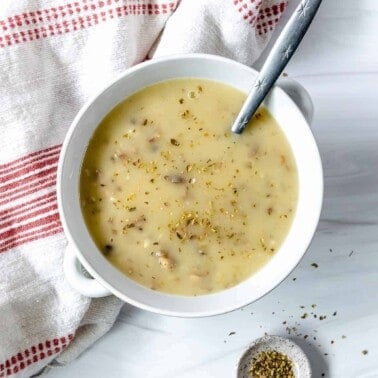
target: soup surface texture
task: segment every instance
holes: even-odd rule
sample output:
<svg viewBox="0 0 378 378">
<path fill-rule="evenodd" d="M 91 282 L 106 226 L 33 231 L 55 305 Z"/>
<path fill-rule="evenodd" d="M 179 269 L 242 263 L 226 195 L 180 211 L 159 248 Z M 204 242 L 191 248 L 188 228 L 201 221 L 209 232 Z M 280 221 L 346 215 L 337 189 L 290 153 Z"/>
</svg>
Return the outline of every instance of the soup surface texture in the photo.
<svg viewBox="0 0 378 378">
<path fill-rule="evenodd" d="M 155 84 L 136 93 L 115 107 L 99 125 L 89 143 L 82 166 L 80 188 L 80 195 L 82 210 L 88 229 L 97 246 L 112 264 L 132 279 L 152 289 L 180 295 L 199 295 L 215 292 L 235 285 L 246 279 L 268 262 L 283 241 L 290 227 L 296 208 L 298 189 L 296 164 L 289 145 L 282 131 L 266 109 L 260 109 L 241 136 L 231 134 L 230 127 L 245 98 L 244 94 L 233 88 L 220 83 L 199 79 L 178 79 Z"/>
</svg>

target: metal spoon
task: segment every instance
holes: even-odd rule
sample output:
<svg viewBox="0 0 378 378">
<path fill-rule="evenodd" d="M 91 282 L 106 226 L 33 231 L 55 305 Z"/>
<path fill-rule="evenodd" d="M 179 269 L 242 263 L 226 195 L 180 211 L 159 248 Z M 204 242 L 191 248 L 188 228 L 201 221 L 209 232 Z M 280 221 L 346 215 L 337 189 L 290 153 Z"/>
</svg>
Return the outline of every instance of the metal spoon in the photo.
<svg viewBox="0 0 378 378">
<path fill-rule="evenodd" d="M 240 135 L 256 111 L 271 89 L 296 50 L 312 21 L 322 1 L 323 0 L 302 0 L 296 9 L 285 27 L 275 43 L 262 68 L 257 78 L 253 87 L 248 96 L 231 128 L 232 132 Z"/>
</svg>

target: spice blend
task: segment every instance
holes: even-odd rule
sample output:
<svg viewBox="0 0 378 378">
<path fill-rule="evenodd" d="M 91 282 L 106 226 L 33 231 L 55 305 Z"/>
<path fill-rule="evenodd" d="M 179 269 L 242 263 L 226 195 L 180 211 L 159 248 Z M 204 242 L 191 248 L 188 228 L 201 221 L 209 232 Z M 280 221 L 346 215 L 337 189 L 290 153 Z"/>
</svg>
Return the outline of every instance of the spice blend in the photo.
<svg viewBox="0 0 378 378">
<path fill-rule="evenodd" d="M 257 356 L 253 358 L 252 366 L 249 372 L 251 378 L 266 378 L 270 377 L 279 378 L 295 378 L 294 372 L 293 365 L 292 361 L 288 357 L 288 356 L 275 350 L 265 350 L 267 351 L 260 352 Z"/>
</svg>

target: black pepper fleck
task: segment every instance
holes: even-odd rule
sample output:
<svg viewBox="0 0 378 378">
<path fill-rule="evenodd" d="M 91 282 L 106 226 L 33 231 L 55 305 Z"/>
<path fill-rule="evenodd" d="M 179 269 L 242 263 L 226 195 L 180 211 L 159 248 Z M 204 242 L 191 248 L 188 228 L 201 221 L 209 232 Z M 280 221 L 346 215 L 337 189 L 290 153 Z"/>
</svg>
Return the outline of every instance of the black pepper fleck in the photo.
<svg viewBox="0 0 378 378">
<path fill-rule="evenodd" d="M 103 249 L 103 253 L 106 255 L 107 255 L 112 252 L 113 248 L 114 247 L 110 244 L 106 244 Z"/>
</svg>

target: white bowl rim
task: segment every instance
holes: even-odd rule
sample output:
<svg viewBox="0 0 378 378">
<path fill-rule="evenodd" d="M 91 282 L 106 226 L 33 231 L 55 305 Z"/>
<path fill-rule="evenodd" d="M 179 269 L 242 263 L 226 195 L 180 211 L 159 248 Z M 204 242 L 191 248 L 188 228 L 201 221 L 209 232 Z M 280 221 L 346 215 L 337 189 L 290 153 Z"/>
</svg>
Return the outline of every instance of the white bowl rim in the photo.
<svg viewBox="0 0 378 378">
<path fill-rule="evenodd" d="M 310 244 L 313 237 L 320 217 L 323 197 L 323 176 L 322 165 L 319 152 L 314 138 L 308 124 L 300 110 L 287 94 L 278 87 L 273 88 L 270 98 L 274 95 L 281 97 L 296 110 L 298 120 L 306 127 L 306 132 L 311 141 L 313 152 L 314 174 L 316 178 L 316 184 L 313 210 L 307 226 L 308 236 L 301 246 L 301 251 L 292 262 L 289 268 L 281 271 L 278 278 L 275 276 L 259 296 L 250 296 L 238 301 L 237 305 L 224 303 L 214 309 L 196 310 L 181 310 L 169 309 L 146 303 L 142 298 L 132 298 L 126 293 L 114 287 L 109 278 L 104 279 L 101 269 L 101 264 L 96 265 L 88 261 L 90 257 L 86 256 L 79 246 L 78 239 L 73 236 L 74 231 L 71 224 L 71 220 L 66 217 L 67 204 L 63 199 L 64 195 L 62 189 L 62 178 L 65 168 L 66 155 L 72 136 L 84 115 L 93 103 L 114 85 L 137 72 L 151 66 L 169 62 L 180 62 L 194 60 L 222 63 L 240 70 L 248 70 L 256 75 L 256 70 L 230 59 L 210 54 L 176 54 L 141 63 L 126 70 L 87 102 L 81 109 L 71 124 L 61 149 L 61 154 L 58 165 L 57 184 L 57 190 L 58 206 L 64 231 L 69 241 L 76 247 L 78 259 L 94 278 L 122 300 L 142 309 L 161 314 L 173 316 L 188 317 L 199 317 L 216 315 L 232 311 L 251 303 L 266 295 L 284 280 L 292 271 L 300 261 Z M 209 299 L 216 296 L 220 298 L 228 291 L 237 292 L 239 285 L 216 293 L 194 297 L 177 296 L 160 292 L 156 292 L 144 287 L 141 289 L 153 292 L 156 297 L 174 299 L 183 303 L 192 304 L 194 308 L 198 299 L 205 297 Z M 134 285 L 141 286 L 133 281 Z"/>
</svg>

